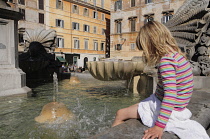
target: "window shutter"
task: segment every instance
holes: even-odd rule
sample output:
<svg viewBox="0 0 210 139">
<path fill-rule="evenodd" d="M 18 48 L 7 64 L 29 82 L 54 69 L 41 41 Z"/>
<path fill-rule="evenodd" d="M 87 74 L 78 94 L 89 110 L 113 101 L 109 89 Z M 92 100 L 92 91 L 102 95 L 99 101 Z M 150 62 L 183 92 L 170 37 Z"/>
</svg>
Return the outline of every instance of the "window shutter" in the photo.
<svg viewBox="0 0 210 139">
<path fill-rule="evenodd" d="M 74 40 L 74 48 L 76 48 L 76 40 Z"/>
<path fill-rule="evenodd" d="M 119 4 L 120 6 L 119 8 L 121 11 L 122 7 L 122 0 L 119 0 Z"/>
<path fill-rule="evenodd" d="M 166 16 L 163 16 L 163 22 L 165 25 L 166 21 Z"/>
<path fill-rule="evenodd" d="M 62 39 L 62 48 L 64 48 L 64 39 Z"/>
<path fill-rule="evenodd" d="M 169 20 L 173 17 L 172 13 L 170 16 L 169 14 Z"/>
<path fill-rule="evenodd" d="M 131 20 L 131 31 L 135 31 L 135 20 Z"/>
<path fill-rule="evenodd" d="M 119 22 L 119 33 L 123 33 L 122 32 L 121 28 L 122 30 L 122 24 L 123 23 Z"/>
<path fill-rule="evenodd" d="M 74 27 L 74 22 L 72 22 L 72 29 L 76 29 Z"/>
<path fill-rule="evenodd" d="M 58 48 L 59 46 L 59 38 L 56 38 L 56 42 Z"/>
<path fill-rule="evenodd" d="M 114 5 L 114 10 L 116 11 L 117 10 L 117 6 L 118 2 L 116 1 Z"/>
<path fill-rule="evenodd" d="M 101 7 L 104 8 L 104 0 L 101 0 Z"/>
<path fill-rule="evenodd" d="M 161 19 L 161 20 L 164 25 L 164 19 L 165 21 L 164 15 Z"/>
<path fill-rule="evenodd" d="M 147 22 L 147 18 L 144 19 L 144 24 L 148 23 Z"/>
</svg>

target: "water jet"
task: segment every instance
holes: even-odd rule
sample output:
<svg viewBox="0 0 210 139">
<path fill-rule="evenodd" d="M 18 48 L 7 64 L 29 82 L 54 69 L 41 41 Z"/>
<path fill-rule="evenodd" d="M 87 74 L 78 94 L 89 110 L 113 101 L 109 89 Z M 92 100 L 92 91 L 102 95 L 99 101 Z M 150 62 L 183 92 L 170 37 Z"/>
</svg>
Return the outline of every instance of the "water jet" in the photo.
<svg viewBox="0 0 210 139">
<path fill-rule="evenodd" d="M 67 108 L 65 104 L 61 102 L 57 102 L 57 100 L 58 84 L 57 74 L 54 71 L 53 77 L 54 89 L 53 98 L 53 102 L 47 103 L 49 104 L 44 105 L 40 114 L 40 115 L 35 118 L 35 121 L 39 123 L 62 123 L 68 121 L 66 120 L 71 120 L 75 118 L 74 114 Z"/>
</svg>

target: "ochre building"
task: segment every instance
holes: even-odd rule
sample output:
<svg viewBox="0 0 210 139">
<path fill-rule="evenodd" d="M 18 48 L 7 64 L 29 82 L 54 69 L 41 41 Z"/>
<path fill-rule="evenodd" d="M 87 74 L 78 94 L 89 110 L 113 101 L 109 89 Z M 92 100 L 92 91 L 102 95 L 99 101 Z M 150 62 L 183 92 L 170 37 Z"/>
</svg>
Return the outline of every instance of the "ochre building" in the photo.
<svg viewBox="0 0 210 139">
<path fill-rule="evenodd" d="M 141 26 L 143 26 L 146 22 L 154 20 L 159 22 L 166 23 L 169 19 L 173 17 L 173 15 L 183 3 L 185 1 L 183 0 L 113 0 L 111 3 L 111 35 L 110 33 L 111 38 L 110 53 L 111 58 L 116 59 L 114 58 L 119 59 L 130 60 L 134 57 L 142 55 L 142 51 L 139 51 L 136 46 L 136 38 L 138 34 L 138 32 Z"/>
<path fill-rule="evenodd" d="M 110 57 L 110 7 L 111 1 L 109 0 L 65 0 L 46 0 L 45 10 L 46 12 L 46 28 L 56 29 L 57 35 L 57 44 L 58 48 L 55 49 L 56 56 L 61 60 L 63 59 L 67 63 L 74 66 L 79 67 L 86 68 L 86 61 L 97 61 L 104 58 Z"/>
</svg>

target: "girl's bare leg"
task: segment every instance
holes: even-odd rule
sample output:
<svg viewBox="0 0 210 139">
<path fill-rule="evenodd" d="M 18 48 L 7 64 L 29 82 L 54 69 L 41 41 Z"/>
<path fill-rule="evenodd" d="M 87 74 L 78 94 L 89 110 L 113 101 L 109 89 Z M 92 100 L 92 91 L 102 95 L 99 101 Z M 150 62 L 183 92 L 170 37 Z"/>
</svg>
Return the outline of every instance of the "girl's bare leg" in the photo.
<svg viewBox="0 0 210 139">
<path fill-rule="evenodd" d="M 135 104 L 126 108 L 121 109 L 117 111 L 116 115 L 115 120 L 112 125 L 112 127 L 113 127 L 122 123 L 126 120 L 129 119 L 140 119 L 140 117 L 137 110 L 138 110 L 138 105 L 140 103 L 138 103 L 136 104 Z"/>
</svg>

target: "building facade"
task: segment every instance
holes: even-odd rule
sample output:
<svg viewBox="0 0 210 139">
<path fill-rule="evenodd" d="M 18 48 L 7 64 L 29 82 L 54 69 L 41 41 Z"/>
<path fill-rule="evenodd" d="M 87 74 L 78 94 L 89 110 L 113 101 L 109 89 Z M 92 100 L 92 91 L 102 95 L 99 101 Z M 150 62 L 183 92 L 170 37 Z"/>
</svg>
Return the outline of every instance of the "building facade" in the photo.
<svg viewBox="0 0 210 139">
<path fill-rule="evenodd" d="M 110 52 L 111 58 L 129 60 L 136 56 L 141 56 L 143 51 L 139 51 L 136 46 L 136 38 L 138 34 L 138 32 L 141 26 L 143 26 L 146 22 L 154 20 L 159 22 L 166 23 L 169 19 L 173 17 L 173 15 L 183 3 L 185 1 L 183 0 L 114 0 L 111 4 L 111 33 L 110 35 L 111 39 Z"/>
<path fill-rule="evenodd" d="M 64 58 L 69 65 L 73 65 L 79 67 L 86 68 L 86 61 L 97 61 L 102 58 L 110 57 L 110 24 L 110 0 L 102 0 L 45 0 L 46 4 L 45 8 L 46 14 L 46 29 L 50 28 L 56 30 L 57 34 L 57 42 L 58 48 L 55 49 L 56 56 Z"/>
<path fill-rule="evenodd" d="M 19 20 L 18 24 L 19 42 L 18 48 L 19 52 L 25 51 L 24 50 L 24 46 L 23 33 L 28 29 L 46 28 L 45 21 L 45 11 L 44 7 L 45 1 L 43 0 L 13 0 L 14 6 L 16 6 L 19 8 L 19 12 L 22 13 L 23 17 L 23 19 Z"/>
</svg>

